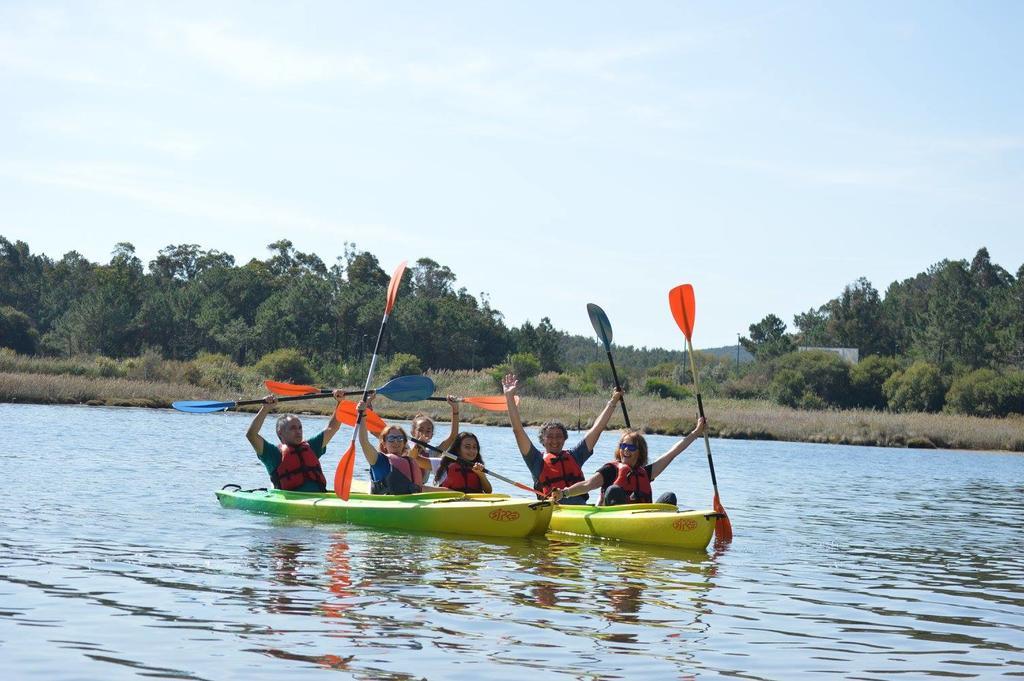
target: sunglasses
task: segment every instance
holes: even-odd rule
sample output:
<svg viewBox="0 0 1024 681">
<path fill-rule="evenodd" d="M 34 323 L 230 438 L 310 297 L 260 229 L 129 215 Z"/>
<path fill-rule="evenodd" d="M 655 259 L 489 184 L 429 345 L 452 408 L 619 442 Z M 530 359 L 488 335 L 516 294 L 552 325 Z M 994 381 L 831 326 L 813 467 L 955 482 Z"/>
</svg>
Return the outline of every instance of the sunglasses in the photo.
<svg viewBox="0 0 1024 681">
<path fill-rule="evenodd" d="M 621 451 L 622 450 L 630 452 L 634 452 L 638 451 L 638 446 L 634 444 L 626 443 L 620 443 L 618 447 Z"/>
<path fill-rule="evenodd" d="M 407 439 L 401 435 L 397 435 L 391 434 L 393 435 L 387 435 L 385 439 L 388 442 L 403 442 Z"/>
</svg>

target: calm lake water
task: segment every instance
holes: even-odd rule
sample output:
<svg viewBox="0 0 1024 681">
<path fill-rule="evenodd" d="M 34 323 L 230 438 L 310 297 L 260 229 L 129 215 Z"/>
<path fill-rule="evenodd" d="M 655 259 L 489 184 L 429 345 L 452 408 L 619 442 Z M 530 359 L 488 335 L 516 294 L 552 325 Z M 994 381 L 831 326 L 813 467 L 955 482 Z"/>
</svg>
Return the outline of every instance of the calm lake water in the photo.
<svg viewBox="0 0 1024 681">
<path fill-rule="evenodd" d="M 212 492 L 225 483 L 266 487 L 268 478 L 243 437 L 250 415 L 189 415 L 172 411 L 0 404 L 9 491 L 0 527 L 0 668 L 5 679 L 289 679 L 330 673 L 332 679 L 654 679 L 850 677 L 859 679 L 1024 677 L 1024 458 L 1019 455 L 712 440 L 720 491 L 735 528 L 735 541 L 725 549 L 685 552 L 565 539 L 486 541 L 284 521 L 219 507 Z M 713 497 L 703 448 L 698 441 L 655 484 L 655 494 L 674 489 L 683 507 L 707 508 Z M 508 429 L 474 426 L 489 467 L 514 479 L 530 482 Z M 351 434 L 345 427 L 323 460 L 329 478 Z M 585 471 L 610 459 L 615 437 L 608 433 Z M 652 435 L 651 452 L 661 452 L 675 440 Z M 308 417 L 307 436 L 319 430 L 327 420 Z M 516 491 L 495 480 L 495 491 Z"/>
</svg>

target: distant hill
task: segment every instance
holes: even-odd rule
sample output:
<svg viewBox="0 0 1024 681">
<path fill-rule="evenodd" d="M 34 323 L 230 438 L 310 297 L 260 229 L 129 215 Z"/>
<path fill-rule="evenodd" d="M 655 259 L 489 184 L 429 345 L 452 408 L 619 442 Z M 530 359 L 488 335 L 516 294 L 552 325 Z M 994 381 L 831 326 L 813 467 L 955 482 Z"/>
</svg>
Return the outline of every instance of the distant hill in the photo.
<svg viewBox="0 0 1024 681">
<path fill-rule="evenodd" d="M 633 369 L 644 370 L 662 363 L 683 363 L 688 361 L 685 351 L 631 346 L 620 346 L 613 344 L 613 351 L 616 365 L 624 369 Z M 560 342 L 561 356 L 565 368 L 573 368 L 582 366 L 592 362 L 606 362 L 606 354 L 602 345 L 595 339 L 578 335 L 563 335 Z M 733 361 L 736 357 L 736 346 L 724 346 L 715 348 L 694 348 L 699 353 L 705 353 Z M 740 347 L 739 355 L 741 364 L 753 361 L 752 355 Z"/>
</svg>

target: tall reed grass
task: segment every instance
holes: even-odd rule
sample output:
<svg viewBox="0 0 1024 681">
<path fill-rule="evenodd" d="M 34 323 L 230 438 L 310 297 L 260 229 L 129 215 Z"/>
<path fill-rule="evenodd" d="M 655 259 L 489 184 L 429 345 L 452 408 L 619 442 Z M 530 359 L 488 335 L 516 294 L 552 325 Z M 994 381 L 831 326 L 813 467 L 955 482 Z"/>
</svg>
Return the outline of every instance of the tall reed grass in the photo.
<svg viewBox="0 0 1024 681">
<path fill-rule="evenodd" d="M 162 407 L 182 399 L 213 399 L 226 401 L 257 398 L 267 393 L 260 377 L 215 357 L 188 363 L 141 358 L 119 361 L 92 357 L 68 359 L 31 358 L 0 351 L 0 401 L 63 404 L 70 403 Z M 855 410 L 797 410 L 765 401 L 709 397 L 704 401 L 712 437 L 777 440 L 897 447 L 933 447 L 1024 452 L 1024 417 L 984 418 L 945 414 L 901 413 Z M 588 429 L 609 398 L 609 393 L 557 398 L 537 397 L 525 389 L 519 406 L 525 424 L 538 425 L 551 419 L 563 422 L 570 429 Z M 632 425 L 652 433 L 681 435 L 691 430 L 696 420 L 694 401 L 631 394 L 626 397 Z M 462 396 L 501 395 L 501 388 L 494 376 L 485 371 L 438 371 L 429 373 L 435 382 L 437 395 L 454 394 Z M 381 397 L 373 406 L 384 418 L 409 419 L 420 412 L 446 422 L 452 413 L 445 402 L 397 403 Z M 508 426 L 508 414 L 481 410 L 465 403 L 459 408 L 462 422 Z M 283 404 L 276 410 L 328 415 L 334 407 L 330 399 Z M 624 427 L 621 410 L 615 410 L 609 428 Z"/>
</svg>

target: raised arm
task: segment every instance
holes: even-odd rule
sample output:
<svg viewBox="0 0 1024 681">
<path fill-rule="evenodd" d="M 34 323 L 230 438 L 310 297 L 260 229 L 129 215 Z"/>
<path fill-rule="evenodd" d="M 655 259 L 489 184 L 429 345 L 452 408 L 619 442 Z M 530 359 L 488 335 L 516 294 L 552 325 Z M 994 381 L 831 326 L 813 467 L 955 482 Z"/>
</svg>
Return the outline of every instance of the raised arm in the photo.
<svg viewBox="0 0 1024 681">
<path fill-rule="evenodd" d="M 556 502 L 563 498 L 585 494 L 601 486 L 603 481 L 603 477 L 600 470 L 585 480 L 576 483 L 566 488 L 553 490 L 552 497 Z"/>
<path fill-rule="evenodd" d="M 599 438 L 604 431 L 611 416 L 615 409 L 617 404 L 621 401 L 623 394 L 621 390 L 614 389 L 610 399 L 595 421 L 594 425 L 590 428 L 584 438 L 589 450 L 593 451 Z"/>
<path fill-rule="evenodd" d="M 369 440 L 366 425 L 365 415 L 359 421 L 357 436 L 359 440 L 362 451 L 369 465 L 372 466 L 376 463 L 379 453 L 372 445 Z M 357 405 L 357 413 L 363 412 L 372 406 L 372 396 L 366 402 L 360 401 Z"/>
<path fill-rule="evenodd" d="M 264 438 L 260 435 L 260 431 L 270 410 L 271 406 L 277 402 L 277 397 L 271 394 L 265 397 L 261 406 L 258 412 L 251 423 L 246 433 L 246 437 L 249 442 L 258 456 L 262 454 L 265 442 Z"/>
<path fill-rule="evenodd" d="M 532 445 L 528 436 L 523 427 L 520 416 L 518 405 L 515 400 L 519 387 L 519 383 L 515 374 L 509 373 L 503 378 L 502 383 L 503 389 L 507 404 L 507 409 L 511 426 L 515 435 L 516 441 L 521 453 L 524 457 L 530 452 Z"/>
<path fill-rule="evenodd" d="M 693 431 L 673 445 L 666 453 L 653 462 L 651 480 L 657 478 L 673 460 L 704 432 L 706 425 L 705 419 L 702 417 L 698 419 L 696 426 Z"/>
<path fill-rule="evenodd" d="M 326 446 L 338 431 L 340 428 L 341 424 L 336 415 L 337 411 L 336 408 L 332 414 L 328 425 L 324 431 L 323 442 L 324 448 Z M 339 404 L 344 400 L 344 395 L 343 391 L 337 389 L 332 392 L 334 397 Z"/>
<path fill-rule="evenodd" d="M 447 400 L 450 405 L 452 410 L 451 419 L 451 428 L 448 437 L 437 447 L 445 452 L 449 451 L 459 432 L 459 400 L 453 395 L 448 395 Z"/>
</svg>

